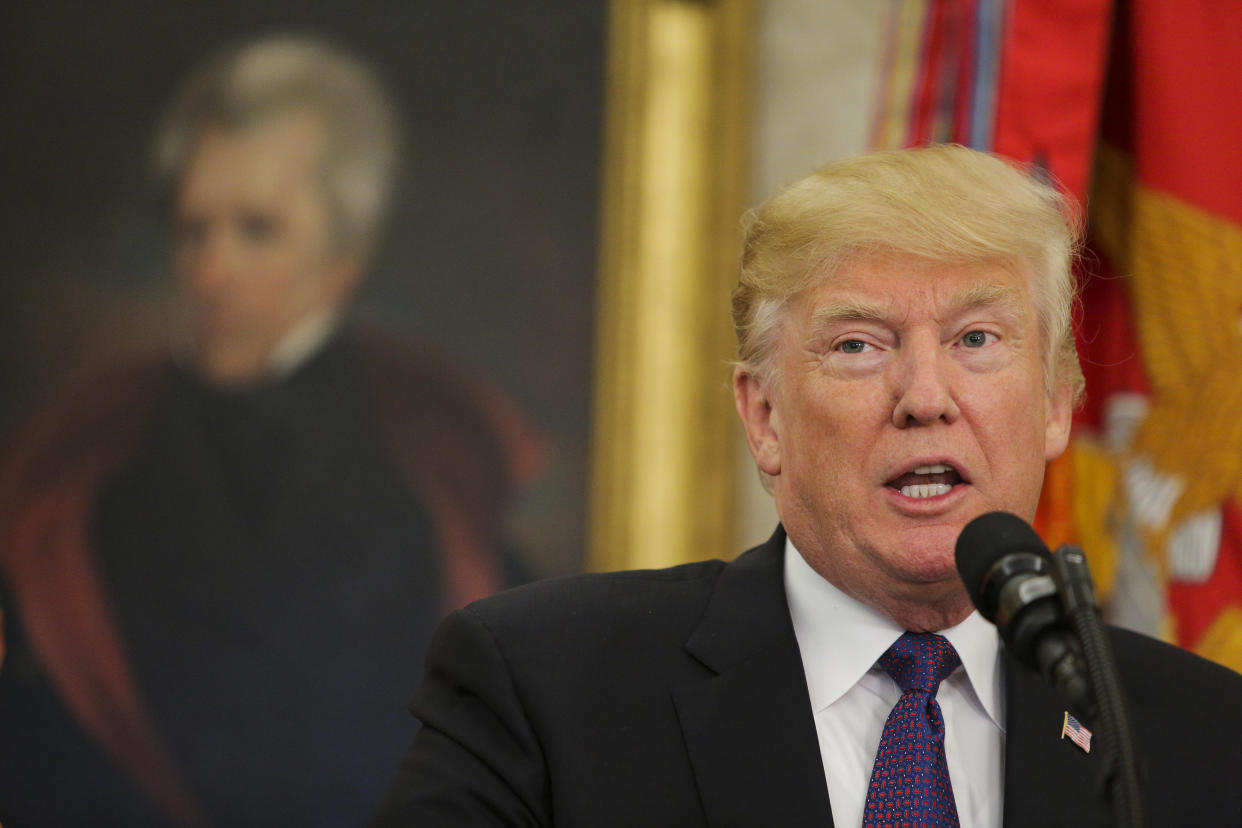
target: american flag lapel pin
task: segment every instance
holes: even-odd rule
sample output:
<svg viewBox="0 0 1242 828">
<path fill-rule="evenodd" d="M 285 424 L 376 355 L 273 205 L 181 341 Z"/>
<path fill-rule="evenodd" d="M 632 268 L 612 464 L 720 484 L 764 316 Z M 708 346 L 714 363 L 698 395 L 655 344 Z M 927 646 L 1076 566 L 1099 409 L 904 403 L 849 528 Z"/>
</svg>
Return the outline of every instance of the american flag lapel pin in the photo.
<svg viewBox="0 0 1242 828">
<path fill-rule="evenodd" d="M 1068 738 L 1086 753 L 1090 753 L 1090 747 L 1092 735 L 1090 730 L 1085 727 L 1074 717 L 1067 710 L 1064 714 L 1061 736 L 1062 739 Z"/>
</svg>

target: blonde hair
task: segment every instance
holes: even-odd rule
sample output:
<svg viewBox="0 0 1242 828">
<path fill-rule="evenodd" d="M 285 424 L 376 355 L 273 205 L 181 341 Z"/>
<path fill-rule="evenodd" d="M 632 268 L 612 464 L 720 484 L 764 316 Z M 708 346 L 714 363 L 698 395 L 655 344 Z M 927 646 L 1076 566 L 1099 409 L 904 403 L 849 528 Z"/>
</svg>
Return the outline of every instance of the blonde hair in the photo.
<svg viewBox="0 0 1242 828">
<path fill-rule="evenodd" d="M 172 194 L 202 132 L 213 127 L 235 131 L 292 111 L 309 110 L 322 118 L 328 143 L 320 172 L 320 184 L 332 215 L 334 241 L 341 247 L 368 255 L 376 242 L 391 198 L 402 141 L 400 120 L 387 91 L 367 63 L 327 42 L 307 36 L 285 34 L 265 37 L 222 51 L 197 70 L 186 82 L 168 110 L 157 134 L 154 151 L 155 172 L 167 196 Z"/>
<path fill-rule="evenodd" d="M 848 259 L 873 255 L 909 255 L 946 263 L 994 262 L 1029 275 L 1039 324 L 1046 384 L 1068 383 L 1077 403 L 1084 386 L 1071 324 L 1071 311 L 1077 295 L 1072 265 L 1081 243 L 1081 219 L 1074 203 L 1036 173 L 1020 169 L 992 155 L 956 145 L 936 145 L 913 149 L 876 152 L 828 164 L 769 199 L 747 215 L 739 281 L 731 299 L 740 366 L 774 383 L 777 379 L 773 362 L 776 341 L 789 298 L 832 274 Z"/>
</svg>

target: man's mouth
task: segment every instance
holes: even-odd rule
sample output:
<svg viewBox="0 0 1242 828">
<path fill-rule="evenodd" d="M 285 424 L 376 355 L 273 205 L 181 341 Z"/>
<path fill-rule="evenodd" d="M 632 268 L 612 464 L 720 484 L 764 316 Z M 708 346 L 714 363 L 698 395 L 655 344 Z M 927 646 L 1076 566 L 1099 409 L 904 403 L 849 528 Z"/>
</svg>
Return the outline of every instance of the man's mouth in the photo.
<svg viewBox="0 0 1242 828">
<path fill-rule="evenodd" d="M 904 496 L 917 499 L 933 497 L 948 494 L 953 487 L 962 483 L 963 479 L 955 468 L 947 464 L 937 463 L 918 467 L 893 479 L 886 485 L 897 490 Z"/>
</svg>

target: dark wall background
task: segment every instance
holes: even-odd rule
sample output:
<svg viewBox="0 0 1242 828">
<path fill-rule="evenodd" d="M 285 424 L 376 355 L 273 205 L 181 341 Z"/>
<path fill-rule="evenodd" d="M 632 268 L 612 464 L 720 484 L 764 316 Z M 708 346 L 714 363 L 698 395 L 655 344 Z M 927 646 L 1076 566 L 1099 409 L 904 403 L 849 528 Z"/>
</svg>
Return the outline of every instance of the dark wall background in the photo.
<svg viewBox="0 0 1242 828">
<path fill-rule="evenodd" d="M 432 341 L 506 391 L 545 437 L 548 457 L 542 476 L 514 511 L 513 534 L 549 572 L 577 568 L 583 550 L 604 18 L 604 0 L 329 2 L 325 0 L 215 0 L 207 2 L 23 2 L 0 10 L 0 189 L 4 211 L 0 239 L 0 432 L 6 432 L 65 376 L 158 335 L 166 277 L 163 243 L 147 174 L 151 132 L 164 106 L 193 66 L 221 46 L 258 34 L 291 30 L 324 35 L 371 60 L 393 90 L 405 117 L 413 152 L 386 242 L 359 300 L 359 313 L 390 328 Z"/>
</svg>

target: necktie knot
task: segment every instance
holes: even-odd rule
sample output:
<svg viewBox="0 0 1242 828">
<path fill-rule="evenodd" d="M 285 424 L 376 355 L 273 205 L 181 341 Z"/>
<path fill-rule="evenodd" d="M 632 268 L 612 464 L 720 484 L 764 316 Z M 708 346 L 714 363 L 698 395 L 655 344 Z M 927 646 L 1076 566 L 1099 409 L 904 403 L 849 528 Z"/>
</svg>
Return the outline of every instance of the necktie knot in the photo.
<svg viewBox="0 0 1242 828">
<path fill-rule="evenodd" d="M 904 694 L 914 691 L 935 695 L 942 680 L 952 673 L 960 664 L 960 659 L 952 645 L 942 636 L 930 633 L 916 633 L 906 632 L 879 658 L 879 665 L 897 684 Z"/>
</svg>

